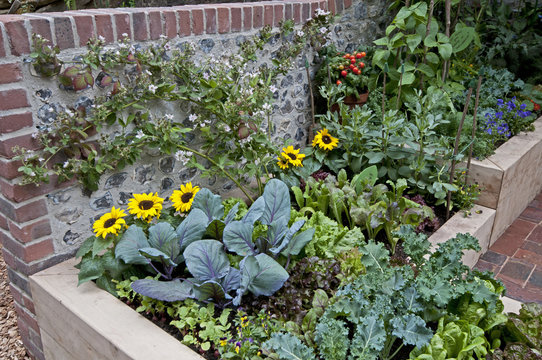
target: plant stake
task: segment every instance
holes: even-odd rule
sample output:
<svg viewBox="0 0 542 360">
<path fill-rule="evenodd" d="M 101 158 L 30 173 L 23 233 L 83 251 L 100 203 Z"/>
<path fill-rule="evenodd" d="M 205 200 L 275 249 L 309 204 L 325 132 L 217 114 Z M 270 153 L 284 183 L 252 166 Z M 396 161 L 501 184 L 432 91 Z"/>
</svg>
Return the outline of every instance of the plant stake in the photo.
<svg viewBox="0 0 542 360">
<path fill-rule="evenodd" d="M 308 142 L 309 146 L 312 143 L 314 136 L 313 132 L 316 125 L 315 122 L 314 98 L 312 87 L 310 74 L 309 67 L 309 63 L 307 59 L 305 59 L 305 67 L 307 75 L 307 79 L 309 87 L 310 92 L 311 106 L 311 112 L 312 122 L 310 126 L 309 127 Z"/>
<path fill-rule="evenodd" d="M 477 125 L 477 111 L 479 103 L 479 95 L 481 86 L 482 76 L 479 76 L 476 93 L 475 102 L 474 112 L 473 117 L 472 134 L 472 138 L 471 143 L 469 149 L 469 153 L 468 157 L 466 173 L 465 178 L 465 182 L 467 182 L 469 174 L 472 156 L 473 148 L 473 143 L 475 138 Z"/>
<path fill-rule="evenodd" d="M 460 137 L 465 118 L 467 113 L 473 88 L 469 88 L 465 106 L 456 136 L 450 172 L 450 179 L 449 183 L 453 185 L 456 160 L 457 155 Z M 446 220 L 448 220 L 450 214 L 451 192 L 449 191 L 447 192 L 446 213 Z"/>
</svg>

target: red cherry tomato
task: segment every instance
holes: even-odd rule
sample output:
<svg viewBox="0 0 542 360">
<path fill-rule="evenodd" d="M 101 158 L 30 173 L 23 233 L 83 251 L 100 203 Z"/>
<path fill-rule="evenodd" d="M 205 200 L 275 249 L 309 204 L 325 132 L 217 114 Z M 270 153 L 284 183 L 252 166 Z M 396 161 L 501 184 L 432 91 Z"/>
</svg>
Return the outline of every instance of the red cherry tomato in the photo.
<svg viewBox="0 0 542 360">
<path fill-rule="evenodd" d="M 345 55 L 345 57 L 350 58 L 351 55 L 348 53 Z"/>
<path fill-rule="evenodd" d="M 359 65 L 359 68 L 363 69 L 365 66 L 366 65 L 362 62 L 361 62 L 357 65 Z"/>
<path fill-rule="evenodd" d="M 357 74 L 357 73 L 361 71 L 356 67 L 355 67 L 351 70 L 353 70 L 353 72 Z"/>
<path fill-rule="evenodd" d="M 352 70 L 356 67 L 352 64 L 350 64 L 349 68 Z"/>
<path fill-rule="evenodd" d="M 342 70 L 344 71 L 341 71 L 341 75 L 344 77 L 348 76 L 347 75 L 347 71 L 346 70 Z"/>
<path fill-rule="evenodd" d="M 339 85 L 343 83 L 339 80 L 337 80 L 336 84 Z"/>
<path fill-rule="evenodd" d="M 351 59 L 350 62 L 353 64 L 355 64 L 356 60 L 355 59 Z"/>
<path fill-rule="evenodd" d="M 361 58 L 364 58 L 366 55 L 366 53 L 364 52 L 359 53 L 361 54 Z"/>
<path fill-rule="evenodd" d="M 357 53 L 356 56 L 357 59 L 361 59 L 363 57 L 361 53 Z"/>
</svg>

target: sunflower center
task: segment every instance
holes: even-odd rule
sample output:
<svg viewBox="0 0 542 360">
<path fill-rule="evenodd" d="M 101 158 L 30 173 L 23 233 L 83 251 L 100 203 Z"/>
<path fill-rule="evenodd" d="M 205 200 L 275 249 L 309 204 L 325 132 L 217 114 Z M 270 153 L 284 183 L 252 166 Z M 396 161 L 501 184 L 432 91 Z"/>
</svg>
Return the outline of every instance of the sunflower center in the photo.
<svg viewBox="0 0 542 360">
<path fill-rule="evenodd" d="M 191 199 L 193 195 L 193 193 L 191 192 L 188 192 L 184 193 L 181 197 L 181 201 L 184 203 L 188 203 Z"/>
<path fill-rule="evenodd" d="M 297 158 L 297 156 L 293 153 L 287 153 L 287 154 L 292 160 L 296 160 Z"/>
<path fill-rule="evenodd" d="M 147 210 L 151 209 L 154 205 L 154 202 L 150 200 L 144 200 L 139 203 L 139 208 L 142 210 Z"/>
<path fill-rule="evenodd" d="M 322 138 L 322 142 L 326 144 L 330 144 L 332 141 L 330 137 L 331 136 L 325 135 L 323 135 Z"/>
<path fill-rule="evenodd" d="M 104 226 L 102 227 L 107 228 L 108 228 L 114 225 L 115 224 L 117 219 L 115 218 L 111 218 L 109 219 L 104 222 Z"/>
</svg>

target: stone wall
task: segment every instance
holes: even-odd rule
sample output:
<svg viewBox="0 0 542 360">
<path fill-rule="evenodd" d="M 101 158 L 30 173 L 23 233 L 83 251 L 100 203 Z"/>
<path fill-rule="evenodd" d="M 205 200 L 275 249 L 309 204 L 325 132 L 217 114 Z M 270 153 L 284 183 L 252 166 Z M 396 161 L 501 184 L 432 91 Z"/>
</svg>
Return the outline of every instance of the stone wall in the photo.
<svg viewBox="0 0 542 360">
<path fill-rule="evenodd" d="M 168 197 L 179 184 L 191 181 L 220 193 L 230 190 L 233 184 L 215 179 L 199 179 L 197 171 L 182 168 L 173 157 L 151 152 L 135 165 L 103 176 L 98 190 L 88 197 L 75 182 L 56 184 L 55 179 L 41 186 L 19 185 L 18 162 L 13 160 L 12 146 L 18 145 L 33 149 L 37 147 L 32 136 L 36 129 L 54 120 L 57 112 L 68 106 L 91 106 L 96 90 L 90 89 L 75 93 L 60 90 L 56 80 L 34 76 L 29 65 L 30 35 L 36 32 L 62 48 L 60 58 L 70 60 L 83 52 L 88 38 L 102 36 L 112 48 L 125 32 L 138 46 L 149 46 L 165 35 L 174 47 L 188 41 L 195 43 L 201 56 L 236 50 L 241 40 L 255 33 L 264 25 L 277 26 L 282 19 L 293 19 L 298 27 L 320 8 L 340 14 L 332 28 L 332 36 L 339 48 L 349 51 L 380 36 L 388 20 L 385 4 L 377 0 L 288 0 L 270 2 L 180 6 L 165 8 L 131 8 L 75 11 L 56 13 L 0 16 L 0 238 L 11 284 L 10 288 L 16 303 L 21 334 L 26 347 L 35 358 L 43 358 L 40 337 L 28 282 L 28 276 L 72 256 L 82 241 L 91 234 L 92 221 L 114 206 L 124 205 L 133 193 L 158 191 L 160 196 Z M 313 53 L 305 53 L 297 61 L 293 70 L 276 82 L 275 104 L 272 117 L 277 129 L 276 137 L 292 139 L 294 143 L 305 143 L 310 116 L 307 76 L 304 67 L 306 57 L 310 60 L 312 74 L 318 62 Z M 174 104 L 157 104 L 156 114 L 173 113 L 179 121 L 186 118 L 190 110 Z M 269 57 L 281 38 L 270 42 L 264 54 Z"/>
</svg>

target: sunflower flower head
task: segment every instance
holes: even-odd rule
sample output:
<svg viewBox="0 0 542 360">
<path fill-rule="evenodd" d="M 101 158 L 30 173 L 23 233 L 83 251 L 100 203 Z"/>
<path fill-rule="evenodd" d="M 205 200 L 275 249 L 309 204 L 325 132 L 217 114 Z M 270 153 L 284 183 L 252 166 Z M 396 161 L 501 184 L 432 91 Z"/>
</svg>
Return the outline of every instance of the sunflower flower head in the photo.
<svg viewBox="0 0 542 360">
<path fill-rule="evenodd" d="M 105 214 L 95 221 L 93 225 L 93 230 L 96 234 L 97 237 L 101 236 L 104 238 L 109 234 L 117 235 L 121 228 L 126 225 L 125 221 L 123 217 L 127 216 L 122 209 L 117 209 L 114 207 L 112 207 L 111 211 Z"/>
<path fill-rule="evenodd" d="M 170 198 L 176 211 L 183 212 L 188 212 L 190 209 L 196 193 L 201 189 L 197 186 L 192 186 L 191 181 L 185 185 L 181 185 L 179 190 L 174 191 Z"/>
<path fill-rule="evenodd" d="M 318 146 L 322 149 L 327 150 L 331 150 L 336 147 L 338 146 L 338 138 L 336 138 L 330 135 L 327 129 L 323 129 L 319 131 L 318 131 L 313 140 L 312 145 L 314 147 Z"/>
<path fill-rule="evenodd" d="M 157 193 L 151 193 L 147 194 L 134 194 L 132 199 L 130 199 L 128 205 L 129 213 L 134 215 L 138 218 L 144 219 L 148 221 L 155 217 L 159 217 L 162 209 L 163 198 L 158 197 Z"/>
<path fill-rule="evenodd" d="M 278 164 L 279 168 L 283 170 L 288 169 L 289 165 L 289 161 L 282 156 L 279 156 L 278 159 L 277 166 Z"/>
<path fill-rule="evenodd" d="M 300 153 L 300 149 L 295 150 L 292 145 L 287 147 L 282 149 L 282 151 L 281 156 L 285 159 L 287 159 L 289 163 L 296 167 L 303 166 L 302 162 L 303 158 L 307 155 Z"/>
</svg>

